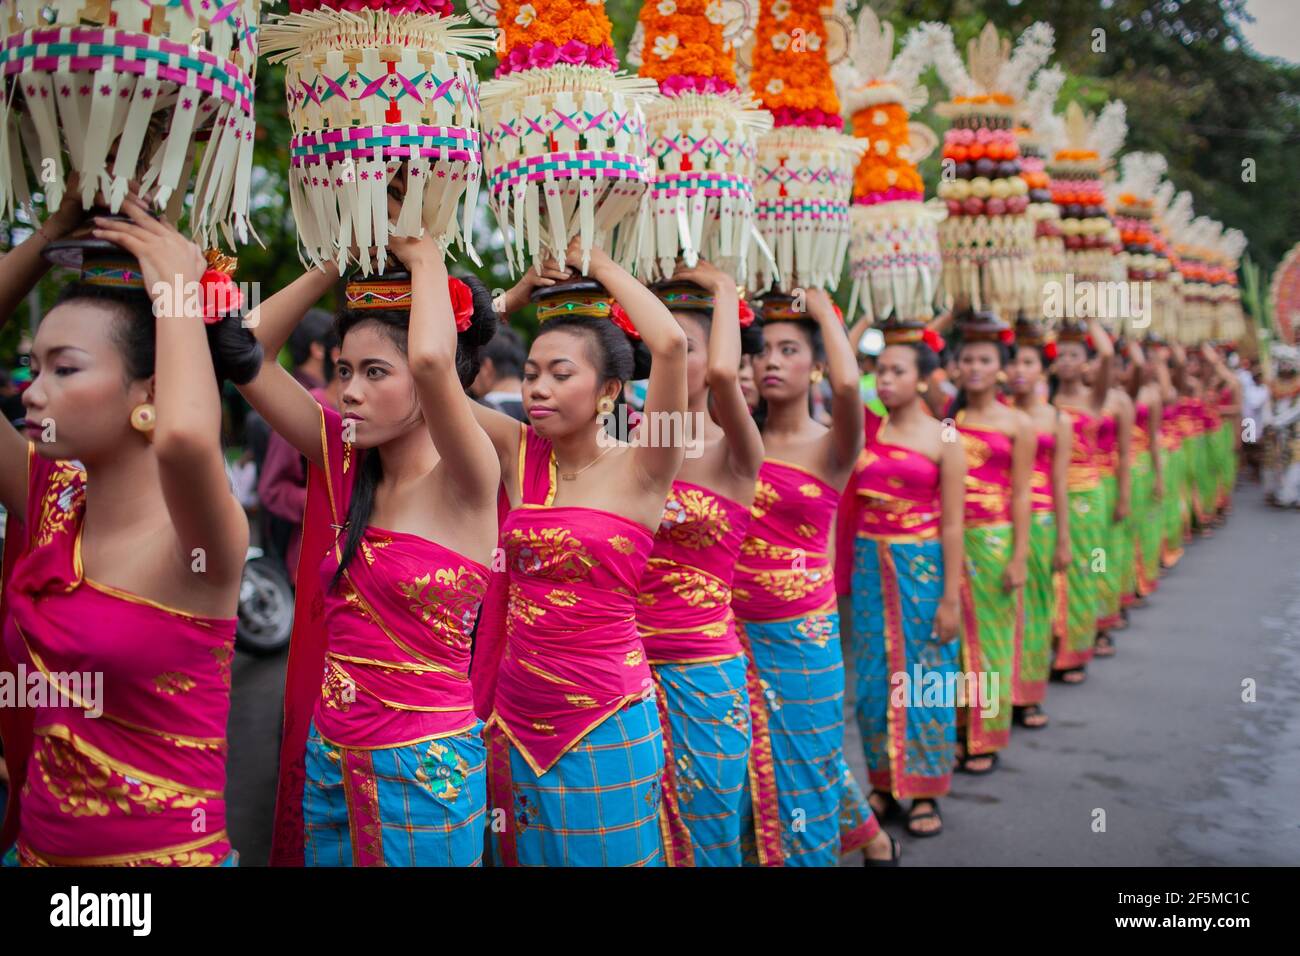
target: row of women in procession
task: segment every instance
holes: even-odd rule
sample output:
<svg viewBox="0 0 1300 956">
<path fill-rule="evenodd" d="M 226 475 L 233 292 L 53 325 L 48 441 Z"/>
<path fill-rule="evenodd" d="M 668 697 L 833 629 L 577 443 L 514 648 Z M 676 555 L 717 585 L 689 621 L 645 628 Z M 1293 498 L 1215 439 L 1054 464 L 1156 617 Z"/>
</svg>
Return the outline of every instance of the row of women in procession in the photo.
<svg viewBox="0 0 1300 956">
<path fill-rule="evenodd" d="M 217 382 L 228 379 L 308 465 L 271 858 L 279 865 L 831 866 L 850 853 L 887 866 L 902 852 L 879 821 L 899 813 L 914 837 L 937 836 L 953 772 L 993 773 L 1014 727 L 1044 728 L 1048 680 L 1078 686 L 1196 531 L 1208 532 L 1228 510 L 1235 473 L 1240 388 L 1224 361 L 1243 329 L 1234 273 L 1245 239 L 1201 217 L 1164 181 L 1160 156 L 1125 155 L 1123 105 L 1059 113 L 1051 27 L 1034 23 L 1013 43 L 988 26 L 961 57 L 947 25 L 923 24 L 898 42 L 865 4 L 855 17 L 814 0 L 754 0 L 739 17 L 715 0 L 646 0 L 630 56 L 640 75 L 621 74 L 600 0 L 506 0 L 471 13 L 496 27 L 497 76 L 479 87 L 471 61 L 493 50 L 493 33 L 454 16 L 447 0 L 396 2 L 358 13 L 307 2 L 262 25 L 256 0 L 201 14 L 157 0 L 73 8 L 3 0 L 0 31 L 13 88 L 0 164 L 5 208 L 34 216 L 33 234 L 0 261 L 0 308 L 8 317 L 53 261 L 79 269 L 37 331 L 25 434 L 0 428 L 0 495 L 7 512 L 2 673 L 28 691 L 0 714 L 12 794 L 0 843 L 20 865 L 236 865 L 224 807 L 234 616 L 249 526 L 226 481 Z M 252 84 L 259 49 L 286 70 L 291 198 L 306 271 L 243 311 L 225 258 L 202 249 L 250 240 Z M 485 344 L 526 305 L 539 319 L 522 376 L 523 424 L 467 397 Z M 338 287 L 336 398 L 301 386 L 276 358 L 305 312 Z M 471 230 L 482 175 L 517 284 L 495 299 L 477 278 L 448 274 L 452 254 L 478 258 Z M 938 196 L 927 203 L 917 165 L 940 142 L 908 115 L 932 66 L 951 95 Z M 844 755 L 846 656 L 850 656 L 869 786 L 856 782 Z M 882 336 L 869 403 L 861 390 L 856 348 L 867 334 Z M 845 312 L 831 300 L 847 257 L 853 286 Z M 833 71 L 828 40 L 835 23 L 850 25 Z M 631 381 L 646 383 L 639 409 L 623 414 Z M 74 682 L 102 674 L 102 700 Z"/>
</svg>

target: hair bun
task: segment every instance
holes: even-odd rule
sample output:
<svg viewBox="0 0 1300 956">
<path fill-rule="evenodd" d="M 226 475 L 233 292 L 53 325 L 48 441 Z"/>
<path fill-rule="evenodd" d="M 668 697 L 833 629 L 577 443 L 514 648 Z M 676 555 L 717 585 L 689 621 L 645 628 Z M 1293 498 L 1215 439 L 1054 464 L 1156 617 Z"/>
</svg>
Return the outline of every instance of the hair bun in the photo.
<svg viewBox="0 0 1300 956">
<path fill-rule="evenodd" d="M 218 380 L 229 380 L 237 385 L 247 384 L 257 376 L 262 366 L 264 350 L 250 329 L 244 326 L 242 318 L 234 313 L 222 317 L 218 322 L 205 326 L 215 372 Z"/>
</svg>

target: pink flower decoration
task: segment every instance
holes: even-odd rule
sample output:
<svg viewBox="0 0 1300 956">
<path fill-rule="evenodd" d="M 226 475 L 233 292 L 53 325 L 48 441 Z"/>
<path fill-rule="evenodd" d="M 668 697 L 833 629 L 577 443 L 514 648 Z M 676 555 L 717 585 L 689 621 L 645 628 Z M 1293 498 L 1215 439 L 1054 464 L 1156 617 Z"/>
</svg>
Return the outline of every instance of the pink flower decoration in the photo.
<svg viewBox="0 0 1300 956">
<path fill-rule="evenodd" d="M 813 127 L 826 127 L 840 132 L 843 128 L 843 119 L 837 114 L 827 112 L 817 108 L 803 109 L 792 107 L 778 107 L 773 113 L 775 127 L 788 127 L 792 126 Z"/>
</svg>

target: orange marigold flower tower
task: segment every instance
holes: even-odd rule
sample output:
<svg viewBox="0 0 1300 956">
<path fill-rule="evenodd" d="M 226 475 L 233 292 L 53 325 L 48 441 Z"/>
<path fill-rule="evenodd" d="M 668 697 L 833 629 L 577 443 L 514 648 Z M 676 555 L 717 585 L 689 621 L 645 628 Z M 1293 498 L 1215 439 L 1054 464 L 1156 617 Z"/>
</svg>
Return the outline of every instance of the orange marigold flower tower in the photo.
<svg viewBox="0 0 1300 956">
<path fill-rule="evenodd" d="M 639 64 L 641 75 L 657 82 L 660 94 L 646 106 L 649 152 L 656 168 L 649 213 L 642 221 L 639 273 L 649 280 L 670 277 L 680 256 L 692 267 L 701 256 L 743 282 L 746 275 L 754 217 L 754 178 L 758 137 L 771 128 L 772 120 L 736 83 L 734 42 L 751 27 L 756 0 L 733 0 L 736 15 L 726 20 L 722 0 L 644 0 L 630 61 Z"/>
<path fill-rule="evenodd" d="M 654 81 L 620 74 L 603 0 L 501 0 L 494 8 L 474 0 L 470 11 L 483 22 L 499 26 L 497 77 L 483 85 L 481 104 L 489 201 L 503 229 L 513 231 L 506 241 L 507 260 L 516 273 L 546 255 L 562 259 L 572 237 L 580 237 L 585 256 L 598 245 L 629 268 L 636 257 L 643 200 L 654 175 L 647 158 L 644 105 L 655 91 Z"/>
<path fill-rule="evenodd" d="M 1246 236 L 1238 229 L 1225 229 L 1216 246 L 1220 268 L 1215 320 L 1213 335 L 1218 342 L 1239 343 L 1247 336 L 1238 278 L 1241 260 L 1248 243 Z"/>
<path fill-rule="evenodd" d="M 1103 178 L 1126 135 L 1125 107 L 1122 101 L 1113 100 L 1095 117 L 1084 112 L 1077 102 L 1070 102 L 1064 115 L 1063 140 L 1049 164 L 1053 197 L 1061 215 L 1061 226 L 1066 248 L 1066 274 L 1072 278 L 1077 291 L 1074 297 L 1087 309 L 1089 298 L 1084 283 L 1105 283 L 1123 281 L 1126 271 L 1119 234 L 1108 213 Z M 1097 294 L 1091 298 L 1098 314 L 1077 316 L 1081 318 L 1097 317 L 1107 321 L 1109 331 L 1117 333 L 1120 316 L 1101 314 L 1110 299 Z"/>
<path fill-rule="evenodd" d="M 1170 320 L 1172 290 L 1169 279 L 1171 266 L 1165 242 L 1156 220 L 1160 181 L 1167 168 L 1167 161 L 1160 154 L 1149 152 L 1130 152 L 1120 159 L 1121 178 L 1110 190 L 1116 225 L 1122 246 L 1122 256 L 1128 281 L 1132 283 L 1147 283 L 1151 289 L 1152 314 L 1146 333 L 1149 338 L 1164 338 Z"/>
<path fill-rule="evenodd" d="M 928 95 L 917 79 L 930 61 L 929 35 L 918 28 L 909 32 L 897 57 L 894 53 L 894 30 L 889 22 L 881 23 L 870 7 L 864 6 L 858 16 L 850 47 L 850 59 L 836 70 L 842 101 L 854 134 L 866 147 L 854 174 L 851 213 L 850 271 L 854 281 L 848 316 L 855 316 L 859 299 L 869 319 L 911 322 L 930 318 L 942 290 L 938 225 L 945 211 L 923 202 L 924 187 L 916 165 L 937 146 L 937 137 L 929 128 L 909 120 L 909 113 L 923 106 Z"/>
<path fill-rule="evenodd" d="M 1028 185 L 1021 175 L 1020 153 L 1014 130 L 1018 103 L 1024 98 L 1033 75 L 1042 68 L 1054 49 L 1054 32 L 1048 24 L 1038 22 L 1025 29 L 1013 47 L 990 22 L 968 45 L 967 64 L 961 63 L 950 28 L 941 24 L 923 25 L 932 38 L 935 68 L 953 99 L 938 110 L 953 119 L 943 141 L 944 174 L 937 191 L 949 211 L 940 229 L 946 291 L 956 304 L 998 310 L 1010 319 L 1022 313 L 1039 314 L 1038 287 L 1034 269 L 1034 222 L 1027 216 Z"/>
<path fill-rule="evenodd" d="M 1207 297 L 1204 279 L 1205 271 L 1198 246 L 1198 232 L 1207 219 L 1197 220 L 1194 215 L 1193 198 L 1188 191 L 1180 191 L 1168 202 L 1160 218 L 1168 240 L 1172 267 L 1171 279 L 1177 293 L 1176 303 L 1177 319 L 1171 334 L 1182 344 L 1190 345 L 1198 341 L 1199 328 L 1203 323 L 1204 309 L 1203 304 Z"/>
<path fill-rule="evenodd" d="M 285 87 L 292 132 L 290 143 L 290 194 L 302 255 L 315 266 L 334 260 L 342 272 L 355 260 L 364 274 L 385 269 L 389 235 L 415 236 L 428 229 L 443 244 L 457 243 L 475 259 L 470 232 L 482 167 L 478 117 L 478 82 L 472 61 L 493 48 L 489 30 L 467 26 L 467 18 L 452 16 L 448 0 L 387 0 L 381 8 L 354 0 L 291 0 L 289 13 L 263 28 L 263 46 L 272 62 L 286 63 Z M 395 179 L 405 184 L 402 205 L 395 224 L 389 224 L 388 189 Z"/>
<path fill-rule="evenodd" d="M 54 212 L 65 197 L 69 174 L 78 174 L 83 208 L 90 209 L 100 191 L 112 212 L 119 211 L 133 179 L 167 220 L 179 225 L 184 218 L 189 232 L 201 245 L 214 246 L 219 232 L 229 245 L 249 240 L 248 211 L 255 123 L 253 109 L 261 0 L 227 0 L 199 5 L 198 0 L 4 0 L 0 5 L 0 54 L 6 90 L 0 120 L 0 217 L 11 219 L 21 207 L 36 221 L 32 192 L 42 192 L 48 212 Z"/>
<path fill-rule="evenodd" d="M 827 28 L 822 15 L 837 12 L 819 0 L 760 0 L 749 84 L 755 97 L 774 115 L 774 128 L 759 140 L 755 186 L 757 227 L 775 263 L 754 249 L 750 258 L 750 287 L 764 293 L 776 284 L 781 292 L 810 287 L 836 288 L 849 243 L 849 210 L 854 168 L 865 145 L 842 133 L 843 121 L 827 55 Z"/>
</svg>

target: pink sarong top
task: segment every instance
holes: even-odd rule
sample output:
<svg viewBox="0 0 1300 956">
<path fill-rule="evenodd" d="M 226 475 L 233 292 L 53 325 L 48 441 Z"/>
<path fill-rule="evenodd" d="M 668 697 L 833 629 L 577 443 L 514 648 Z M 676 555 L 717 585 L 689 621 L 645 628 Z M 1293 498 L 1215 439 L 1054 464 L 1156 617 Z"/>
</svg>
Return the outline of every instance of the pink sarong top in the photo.
<svg viewBox="0 0 1300 956">
<path fill-rule="evenodd" d="M 1135 418 L 1132 437 L 1132 451 L 1135 456 L 1143 452 L 1149 452 L 1151 447 L 1149 431 L 1150 417 L 1150 406 L 1146 403 L 1140 402 L 1135 404 Z"/>
<path fill-rule="evenodd" d="M 1061 406 L 1062 410 L 1067 411 L 1072 417 L 1073 439 L 1067 475 L 1067 488 L 1072 491 L 1090 490 L 1100 482 L 1100 474 L 1098 470 L 1096 448 L 1100 419 L 1085 409 L 1075 406 Z"/>
<path fill-rule="evenodd" d="M 796 465 L 767 458 L 760 469 L 748 534 L 742 543 L 733 588 L 733 611 L 741 621 L 769 622 L 793 619 L 836 607 L 835 578 L 827 549 L 841 493 L 817 476 Z"/>
<path fill-rule="evenodd" d="M 367 527 L 338 587 L 332 586 L 346 539 L 345 524 L 362 456 L 344 439 L 342 418 L 333 408 L 321 408 L 322 468 L 311 466 L 298 577 L 294 630 L 286 676 L 285 724 L 272 851 L 273 865 L 302 865 L 303 838 L 302 804 L 305 744 L 310 723 L 330 744 L 361 749 L 387 748 L 466 732 L 476 723 L 469 674 L 472 634 L 488 581 L 488 569 L 480 563 L 416 534 Z"/>
<path fill-rule="evenodd" d="M 222 864 L 230 854 L 225 805 L 228 712 L 236 620 L 193 615 L 85 577 L 80 557 L 87 474 L 77 464 L 38 457 L 29 445 L 28 502 L 24 529 L 11 522 L 10 533 L 23 535 L 27 549 L 7 573 L 9 617 L 4 627 L 5 670 L 45 674 L 47 699 L 5 722 L 5 748 L 11 776 L 11 796 L 19 793 L 17 835 L 21 862 L 36 865 L 192 866 Z M 103 714 L 89 716 L 97 703 Z M 90 674 L 102 675 L 96 688 Z"/>
<path fill-rule="evenodd" d="M 1012 438 L 997 430 L 974 427 L 963 423 L 964 411 L 959 412 L 956 421 L 967 459 L 964 518 L 966 527 L 984 524 L 1001 524 L 1011 521 L 1011 476 Z"/>
<path fill-rule="evenodd" d="M 519 459 L 522 506 L 509 512 L 501 529 L 506 567 L 505 643 L 496 676 L 492 724 L 500 726 L 536 774 L 542 775 L 582 738 L 628 703 L 653 693 L 653 680 L 636 624 L 636 597 L 655 538 L 648 529 L 631 519 L 599 509 L 552 505 L 558 481 L 550 442 L 528 427 L 522 433 Z"/>
<path fill-rule="evenodd" d="M 673 484 L 641 583 L 636 612 L 638 629 L 651 663 L 692 663 L 731 658 L 743 652 L 735 630 L 731 588 L 740 547 L 750 522 L 749 508 L 699 485 L 678 480 Z"/>
<path fill-rule="evenodd" d="M 887 420 L 868 410 L 865 447 L 859 458 L 859 468 L 853 485 L 857 499 L 857 535 L 881 540 L 898 541 L 937 538 L 941 528 L 942 511 L 939 464 L 920 452 L 903 446 L 881 442 L 879 436 Z"/>
<path fill-rule="evenodd" d="M 1111 415 L 1102 415 L 1099 422 L 1095 447 L 1096 462 L 1099 470 L 1102 474 L 1114 474 L 1118 464 L 1118 424 L 1116 418 Z"/>
<path fill-rule="evenodd" d="M 418 535 L 370 527 L 365 530 L 357 552 L 337 587 L 331 587 L 347 535 L 341 530 L 325 555 L 317 557 L 327 639 L 323 683 L 313 714 L 321 737 L 339 746 L 369 748 L 394 746 L 464 732 L 476 722 L 469 679 L 472 634 L 489 577 L 485 565 Z M 323 411 L 327 443 L 340 450 L 342 461 L 329 461 L 331 486 L 338 488 L 336 526 L 345 522 L 358 466 L 341 438 L 342 420 L 332 408 Z"/>
<path fill-rule="evenodd" d="M 1037 432 L 1034 463 L 1031 478 L 1030 494 L 1031 498 L 1031 511 L 1053 512 L 1055 502 L 1053 480 L 1054 463 L 1056 451 L 1056 434 L 1054 430 Z"/>
</svg>

